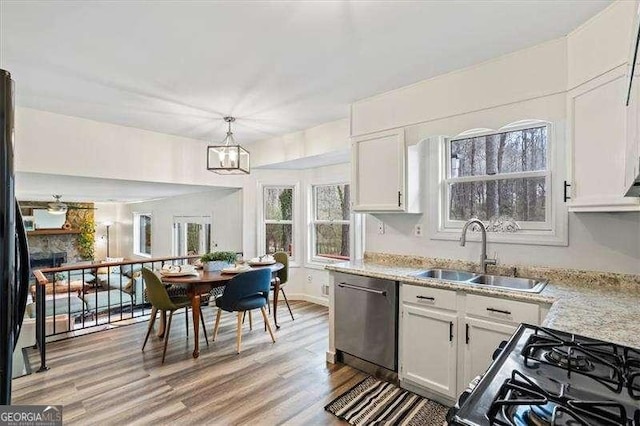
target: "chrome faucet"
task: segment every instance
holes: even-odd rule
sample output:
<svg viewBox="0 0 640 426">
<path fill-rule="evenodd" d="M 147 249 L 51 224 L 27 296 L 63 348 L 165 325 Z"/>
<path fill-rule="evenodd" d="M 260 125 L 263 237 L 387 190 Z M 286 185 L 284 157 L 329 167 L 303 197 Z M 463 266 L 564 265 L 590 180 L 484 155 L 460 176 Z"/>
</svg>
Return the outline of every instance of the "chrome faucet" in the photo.
<svg viewBox="0 0 640 426">
<path fill-rule="evenodd" d="M 480 261 L 483 273 L 487 274 L 487 265 L 495 265 L 498 261 L 495 259 L 488 259 L 486 252 L 487 245 L 486 236 L 486 228 L 483 222 L 477 218 L 473 218 L 466 222 L 462 229 L 462 233 L 460 239 L 460 245 L 465 247 L 466 241 L 466 234 L 468 229 L 470 225 L 475 224 L 479 225 L 481 230 L 482 242 L 481 257 Z"/>
</svg>

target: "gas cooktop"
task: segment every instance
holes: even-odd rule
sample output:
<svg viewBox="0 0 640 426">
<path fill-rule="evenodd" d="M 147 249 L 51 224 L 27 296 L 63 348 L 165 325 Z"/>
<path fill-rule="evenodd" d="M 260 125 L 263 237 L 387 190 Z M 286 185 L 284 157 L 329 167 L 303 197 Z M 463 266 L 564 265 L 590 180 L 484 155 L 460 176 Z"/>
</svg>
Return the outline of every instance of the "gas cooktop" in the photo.
<svg viewBox="0 0 640 426">
<path fill-rule="evenodd" d="M 463 403 L 451 423 L 462 425 L 497 425 L 510 426 L 575 425 L 640 426 L 640 351 L 630 348 L 585 337 L 522 323 L 479 383 Z"/>
</svg>

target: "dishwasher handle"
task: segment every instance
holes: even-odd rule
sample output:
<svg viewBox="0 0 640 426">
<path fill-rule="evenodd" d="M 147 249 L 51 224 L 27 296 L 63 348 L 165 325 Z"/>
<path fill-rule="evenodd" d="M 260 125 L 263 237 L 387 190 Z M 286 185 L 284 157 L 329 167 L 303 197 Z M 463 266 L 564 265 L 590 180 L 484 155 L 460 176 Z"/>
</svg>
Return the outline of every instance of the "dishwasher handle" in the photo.
<svg viewBox="0 0 640 426">
<path fill-rule="evenodd" d="M 387 292 L 383 290 L 372 289 L 364 287 L 358 286 L 353 285 L 342 282 L 338 284 L 339 287 L 344 288 L 367 292 L 384 296 L 388 295 L 387 294 Z"/>
</svg>

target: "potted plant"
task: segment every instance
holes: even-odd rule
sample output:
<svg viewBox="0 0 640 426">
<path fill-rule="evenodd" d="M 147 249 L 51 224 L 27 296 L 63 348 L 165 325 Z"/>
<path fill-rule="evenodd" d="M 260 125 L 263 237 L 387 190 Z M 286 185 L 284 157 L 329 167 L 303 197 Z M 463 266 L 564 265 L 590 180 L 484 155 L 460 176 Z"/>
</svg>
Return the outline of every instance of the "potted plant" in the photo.
<svg viewBox="0 0 640 426">
<path fill-rule="evenodd" d="M 235 263 L 236 257 L 236 253 L 227 251 L 218 251 L 220 252 L 207 253 L 202 255 L 200 259 L 203 265 L 203 271 L 218 271 L 223 269 Z"/>
</svg>

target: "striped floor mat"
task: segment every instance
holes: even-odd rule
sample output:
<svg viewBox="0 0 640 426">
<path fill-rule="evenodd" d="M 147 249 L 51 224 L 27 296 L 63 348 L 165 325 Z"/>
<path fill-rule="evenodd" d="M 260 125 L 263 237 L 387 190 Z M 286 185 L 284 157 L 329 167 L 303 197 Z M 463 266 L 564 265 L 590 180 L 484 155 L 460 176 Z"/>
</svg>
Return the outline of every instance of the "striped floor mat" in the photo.
<svg viewBox="0 0 640 426">
<path fill-rule="evenodd" d="M 445 416 L 447 412 L 447 407 L 400 388 L 392 384 L 382 381 L 370 376 L 337 398 L 326 406 L 325 410 L 352 425 L 380 425 L 378 424 L 440 426 L 445 424 Z"/>
</svg>

